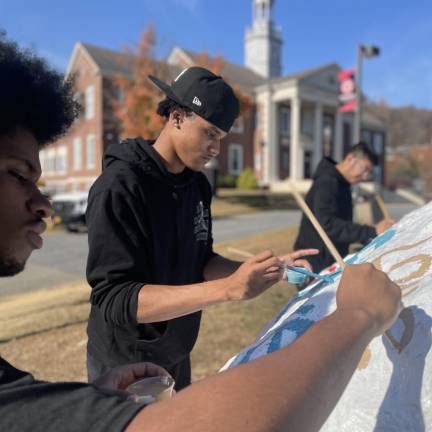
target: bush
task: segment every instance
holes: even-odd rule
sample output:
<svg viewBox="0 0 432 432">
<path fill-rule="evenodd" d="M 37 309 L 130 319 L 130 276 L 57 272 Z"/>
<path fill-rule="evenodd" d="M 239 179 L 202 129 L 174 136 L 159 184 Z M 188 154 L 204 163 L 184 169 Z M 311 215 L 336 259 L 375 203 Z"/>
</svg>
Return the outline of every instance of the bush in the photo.
<svg viewBox="0 0 432 432">
<path fill-rule="evenodd" d="M 235 176 L 231 175 L 222 175 L 217 177 L 217 187 L 220 188 L 235 188 L 236 186 L 236 182 L 237 178 Z"/>
<path fill-rule="evenodd" d="M 243 170 L 237 179 L 237 184 L 236 184 L 238 189 L 257 189 L 258 187 L 258 183 L 253 172 L 251 168 L 245 168 L 247 169 Z"/>
</svg>

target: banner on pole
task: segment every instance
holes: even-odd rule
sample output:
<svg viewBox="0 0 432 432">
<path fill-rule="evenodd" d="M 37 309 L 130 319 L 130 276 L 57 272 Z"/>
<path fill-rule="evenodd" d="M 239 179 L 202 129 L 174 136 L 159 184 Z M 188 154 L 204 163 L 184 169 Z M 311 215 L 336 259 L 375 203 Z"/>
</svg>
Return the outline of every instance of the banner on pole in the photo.
<svg viewBox="0 0 432 432">
<path fill-rule="evenodd" d="M 345 69 L 347 70 L 342 70 L 338 73 L 339 89 L 339 112 L 351 112 L 356 110 L 356 92 L 357 90 L 355 78 L 355 73 L 354 69 Z"/>
</svg>

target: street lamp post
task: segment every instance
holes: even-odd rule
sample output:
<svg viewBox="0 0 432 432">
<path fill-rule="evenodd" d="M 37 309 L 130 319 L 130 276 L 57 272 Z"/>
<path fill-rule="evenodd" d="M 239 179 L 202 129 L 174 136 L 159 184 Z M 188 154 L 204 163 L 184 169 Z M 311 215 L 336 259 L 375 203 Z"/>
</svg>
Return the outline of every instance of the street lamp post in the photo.
<svg viewBox="0 0 432 432">
<path fill-rule="evenodd" d="M 361 80 L 362 68 L 362 61 L 363 57 L 368 58 L 379 56 L 380 52 L 380 48 L 376 46 L 368 45 L 370 46 L 359 45 L 357 53 L 356 78 L 356 110 L 354 128 L 354 142 L 357 143 L 361 140 L 361 128 L 362 106 L 362 84 Z"/>
</svg>

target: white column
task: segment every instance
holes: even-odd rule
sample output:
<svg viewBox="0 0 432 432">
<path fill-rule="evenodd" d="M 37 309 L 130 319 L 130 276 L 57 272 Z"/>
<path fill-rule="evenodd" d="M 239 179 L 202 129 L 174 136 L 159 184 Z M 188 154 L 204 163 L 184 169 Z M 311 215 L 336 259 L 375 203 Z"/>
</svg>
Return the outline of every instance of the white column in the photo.
<svg viewBox="0 0 432 432">
<path fill-rule="evenodd" d="M 313 162 L 312 171 L 314 171 L 321 160 L 323 156 L 323 142 L 322 137 L 323 139 L 322 116 L 323 109 L 321 103 L 317 102 L 315 105 L 314 122 L 314 145 Z"/>
<path fill-rule="evenodd" d="M 270 182 L 277 181 L 279 178 L 279 151 L 278 132 L 277 128 L 278 120 L 278 112 L 277 105 L 272 99 L 270 94 L 269 102 L 268 133 L 269 138 L 268 145 L 268 177 Z"/>
<path fill-rule="evenodd" d="M 268 185 L 268 158 L 269 136 L 269 123 L 268 125 L 269 119 L 269 113 L 268 98 L 264 98 L 261 103 L 262 109 L 262 115 L 261 119 L 262 125 L 262 142 L 263 144 L 261 150 L 261 160 L 262 178 L 262 182 L 264 185 Z"/>
<path fill-rule="evenodd" d="M 335 115 L 334 136 L 334 151 L 333 158 L 338 162 L 342 160 L 343 158 L 343 145 L 342 132 L 343 134 L 342 127 L 342 113 L 341 113 L 337 110 Z"/>
<path fill-rule="evenodd" d="M 262 168 L 262 183 L 265 185 L 269 185 L 275 179 L 275 159 L 277 156 L 277 149 L 275 144 L 276 140 L 275 138 L 276 130 L 276 105 L 273 101 L 271 88 L 269 87 L 266 93 L 260 100 L 261 105 L 263 110 L 261 119 L 262 121 L 262 129 L 263 131 L 262 138 L 264 145 L 262 149 L 262 158 L 261 162 Z"/>
<path fill-rule="evenodd" d="M 290 148 L 290 178 L 295 179 L 303 179 L 304 165 L 304 154 L 303 149 L 301 146 L 301 139 L 300 135 L 301 131 L 300 125 L 301 117 L 300 115 L 301 103 L 300 99 L 297 97 L 291 98 L 291 125 Z"/>
</svg>

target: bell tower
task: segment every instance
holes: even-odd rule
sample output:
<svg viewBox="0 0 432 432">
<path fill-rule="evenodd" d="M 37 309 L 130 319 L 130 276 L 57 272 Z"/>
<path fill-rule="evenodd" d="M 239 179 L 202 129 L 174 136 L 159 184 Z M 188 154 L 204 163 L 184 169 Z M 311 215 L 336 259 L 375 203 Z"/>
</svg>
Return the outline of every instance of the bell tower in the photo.
<svg viewBox="0 0 432 432">
<path fill-rule="evenodd" d="M 266 78 L 272 78 L 280 76 L 282 71 L 281 62 L 281 49 L 283 44 L 281 30 L 273 24 L 272 17 L 273 0 L 252 0 L 253 13 L 252 15 L 253 19 L 252 26 L 246 29 L 245 40 L 245 65 L 260 75 Z"/>
</svg>

